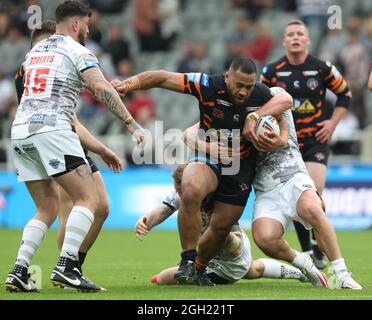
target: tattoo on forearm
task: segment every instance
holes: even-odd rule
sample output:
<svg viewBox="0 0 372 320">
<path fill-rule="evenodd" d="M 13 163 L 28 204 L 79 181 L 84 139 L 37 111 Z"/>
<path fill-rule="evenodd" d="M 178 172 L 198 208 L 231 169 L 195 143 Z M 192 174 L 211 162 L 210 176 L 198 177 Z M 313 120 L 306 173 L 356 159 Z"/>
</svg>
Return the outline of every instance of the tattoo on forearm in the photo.
<svg viewBox="0 0 372 320">
<path fill-rule="evenodd" d="M 113 113 L 121 120 L 125 123 L 133 119 L 129 112 L 126 108 L 117 92 L 115 90 L 104 78 L 102 74 L 99 70 L 94 70 L 90 72 L 88 71 L 83 74 L 86 87 L 93 92 L 97 99 L 105 104 L 108 109 Z M 104 89 L 99 91 L 95 90 L 98 83 L 102 83 Z"/>
<path fill-rule="evenodd" d="M 169 209 L 171 208 L 166 207 L 162 207 L 160 211 L 160 213 L 162 221 L 163 221 L 169 217 L 170 215 L 171 217 L 172 211 Z"/>
</svg>

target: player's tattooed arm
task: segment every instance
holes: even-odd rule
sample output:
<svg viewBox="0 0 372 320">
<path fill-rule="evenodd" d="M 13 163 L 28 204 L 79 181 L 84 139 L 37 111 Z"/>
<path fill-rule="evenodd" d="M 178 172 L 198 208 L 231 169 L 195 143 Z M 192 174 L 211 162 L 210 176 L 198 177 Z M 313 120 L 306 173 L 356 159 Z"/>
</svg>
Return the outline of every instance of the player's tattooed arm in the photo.
<svg viewBox="0 0 372 320">
<path fill-rule="evenodd" d="M 131 115 L 125 106 L 120 97 L 116 91 L 112 86 L 105 78 L 100 69 L 96 68 L 91 68 L 83 71 L 82 76 L 84 83 L 85 87 L 101 102 L 106 105 L 107 108 L 121 120 L 132 134 L 138 129 L 142 129 L 136 122 Z"/>
<path fill-rule="evenodd" d="M 181 80 L 184 75 L 180 73 L 170 72 L 162 70 L 156 70 L 152 71 L 147 71 L 134 76 L 122 81 L 116 79 L 110 82 L 118 93 L 123 96 L 132 91 L 136 90 L 140 90 L 154 88 L 161 88 L 169 90 L 178 92 L 182 92 L 181 84 Z"/>
<path fill-rule="evenodd" d="M 175 212 L 171 208 L 164 204 L 163 204 L 157 208 L 153 209 L 152 211 L 145 215 L 139 218 L 135 226 L 135 232 L 137 239 L 142 240 L 142 237 L 148 234 L 151 229 L 161 223 L 174 213 Z"/>
</svg>

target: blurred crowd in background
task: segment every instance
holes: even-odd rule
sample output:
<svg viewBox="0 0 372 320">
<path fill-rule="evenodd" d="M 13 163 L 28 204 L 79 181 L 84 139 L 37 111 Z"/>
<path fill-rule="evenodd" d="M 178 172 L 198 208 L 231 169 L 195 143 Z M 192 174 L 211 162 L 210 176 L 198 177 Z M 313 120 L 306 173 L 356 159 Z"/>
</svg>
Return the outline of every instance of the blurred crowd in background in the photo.
<svg viewBox="0 0 372 320">
<path fill-rule="evenodd" d="M 283 28 L 290 20 L 301 19 L 308 25 L 311 39 L 310 52 L 317 57 L 333 62 L 344 75 L 352 91 L 353 97 L 351 111 L 341 123 L 335 133 L 333 144 L 342 143 L 334 149 L 335 153 L 358 156 L 360 152 L 360 137 L 372 122 L 372 99 L 367 90 L 367 83 L 372 57 L 372 0 L 347 1 L 309 0 L 120 0 L 89 0 L 92 11 L 90 39 L 86 46 L 95 53 L 100 61 L 102 69 L 108 79 L 124 79 L 136 73 L 153 69 L 165 69 L 170 71 L 215 73 L 224 72 L 234 58 L 239 56 L 252 58 L 261 70 L 264 65 L 285 54 L 282 44 Z M 0 163 L 7 163 L 7 151 L 10 126 L 17 107 L 17 103 L 13 78 L 30 47 L 27 22 L 31 14 L 27 11 L 30 6 L 37 5 L 41 7 L 44 19 L 53 19 L 55 6 L 62 1 L 54 0 L 1 0 L 0 8 Z M 198 121 L 197 102 L 179 95 L 155 89 L 147 92 L 139 91 L 125 97 L 124 102 L 139 124 L 152 131 L 155 120 L 164 120 L 164 130 L 177 127 L 182 130 Z M 87 92 L 82 92 L 77 111 L 78 117 L 90 130 L 113 148 L 130 163 L 128 139 L 120 122 Z M 334 3 L 342 8 L 342 28 L 333 30 L 327 28 L 328 9 Z M 353 141 L 343 148 L 342 141 L 350 141 L 351 137 Z M 328 97 L 331 105 L 333 97 Z"/>
</svg>

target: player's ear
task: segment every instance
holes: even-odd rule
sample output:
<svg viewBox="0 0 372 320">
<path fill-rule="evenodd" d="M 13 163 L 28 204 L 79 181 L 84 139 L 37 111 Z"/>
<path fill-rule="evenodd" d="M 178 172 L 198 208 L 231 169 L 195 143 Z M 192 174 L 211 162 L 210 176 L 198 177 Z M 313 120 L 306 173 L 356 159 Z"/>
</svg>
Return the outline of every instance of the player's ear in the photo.
<svg viewBox="0 0 372 320">
<path fill-rule="evenodd" d="M 228 83 L 228 78 L 229 76 L 228 71 L 224 73 L 224 77 L 225 83 Z"/>
<path fill-rule="evenodd" d="M 77 32 L 79 25 L 79 21 L 78 20 L 74 20 L 72 24 L 72 28 L 74 32 Z"/>
</svg>

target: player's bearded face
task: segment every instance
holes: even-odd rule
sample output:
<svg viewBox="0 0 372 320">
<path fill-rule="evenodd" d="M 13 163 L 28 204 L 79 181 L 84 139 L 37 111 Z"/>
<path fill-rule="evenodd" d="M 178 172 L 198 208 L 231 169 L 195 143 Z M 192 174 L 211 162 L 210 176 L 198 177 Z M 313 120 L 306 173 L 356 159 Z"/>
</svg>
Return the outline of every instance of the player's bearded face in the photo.
<svg viewBox="0 0 372 320">
<path fill-rule="evenodd" d="M 286 48 L 289 53 L 300 53 L 306 51 L 308 47 L 310 44 L 310 40 L 308 34 L 308 33 L 305 27 L 301 25 L 289 25 L 285 30 L 283 42 L 284 47 Z"/>
<path fill-rule="evenodd" d="M 240 70 L 235 71 L 230 69 L 225 76 L 225 81 L 227 86 L 227 90 L 232 101 L 234 105 L 239 106 L 244 106 L 249 98 L 253 90 L 254 86 L 256 82 L 256 73 L 249 74 L 241 72 Z"/>
<path fill-rule="evenodd" d="M 78 34 L 78 40 L 80 44 L 85 46 L 86 43 L 89 35 L 89 17 L 85 17 L 80 21 L 79 25 Z"/>
</svg>

